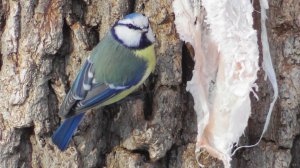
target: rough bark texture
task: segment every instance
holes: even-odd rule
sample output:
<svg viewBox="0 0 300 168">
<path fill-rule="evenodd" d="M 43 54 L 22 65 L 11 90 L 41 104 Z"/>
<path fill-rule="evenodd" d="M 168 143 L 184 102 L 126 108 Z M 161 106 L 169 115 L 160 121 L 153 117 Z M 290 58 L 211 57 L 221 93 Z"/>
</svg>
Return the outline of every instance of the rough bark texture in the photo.
<svg viewBox="0 0 300 168">
<path fill-rule="evenodd" d="M 185 91 L 186 81 L 190 79 L 193 66 L 192 51 L 189 46 L 179 40 L 174 25 L 174 16 L 171 5 L 172 0 L 75 0 L 71 1 L 61 0 L 0 0 L 0 109 L 0 167 L 106 167 L 110 168 L 153 167 L 170 167 L 174 168 L 187 167 L 191 168 L 198 167 L 194 152 L 194 146 L 196 135 L 196 118 L 193 108 L 193 98 Z M 134 11 L 144 13 L 148 16 L 157 39 L 156 50 L 158 60 L 155 72 L 149 79 L 144 86 L 128 98 L 116 104 L 88 113 L 72 141 L 68 150 L 61 152 L 51 144 L 50 137 L 61 121 L 57 114 L 60 105 L 69 87 L 81 65 L 92 49 L 106 33 L 114 22 L 123 16 Z M 270 0 L 268 31 L 272 57 L 279 84 L 280 95 L 267 134 L 259 146 L 253 148 L 241 150 L 236 154 L 233 160 L 233 167 L 289 167 L 293 168 L 300 167 L 299 153 L 300 149 L 299 123 L 300 107 L 300 5 L 298 0 Z M 241 143 L 252 144 L 256 142 L 261 132 L 272 93 L 270 84 L 263 80 L 264 72 L 259 72 L 260 100 L 252 99 L 253 112 L 244 138 L 241 139 Z M 209 157 L 205 153 L 200 156 L 202 161 L 210 167 L 222 167 L 221 163 Z M 259 4 L 255 1 L 255 7 L 259 12 Z M 259 22 L 258 13 L 254 14 Z"/>
</svg>

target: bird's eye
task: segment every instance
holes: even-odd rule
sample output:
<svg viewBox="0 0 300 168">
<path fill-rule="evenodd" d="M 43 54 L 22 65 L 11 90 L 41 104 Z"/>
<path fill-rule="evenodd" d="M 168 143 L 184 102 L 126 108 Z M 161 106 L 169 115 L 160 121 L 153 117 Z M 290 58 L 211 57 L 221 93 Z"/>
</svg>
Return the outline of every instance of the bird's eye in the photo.
<svg viewBox="0 0 300 168">
<path fill-rule="evenodd" d="M 131 29 L 133 29 L 135 26 L 131 24 L 130 24 L 127 26 Z"/>
</svg>

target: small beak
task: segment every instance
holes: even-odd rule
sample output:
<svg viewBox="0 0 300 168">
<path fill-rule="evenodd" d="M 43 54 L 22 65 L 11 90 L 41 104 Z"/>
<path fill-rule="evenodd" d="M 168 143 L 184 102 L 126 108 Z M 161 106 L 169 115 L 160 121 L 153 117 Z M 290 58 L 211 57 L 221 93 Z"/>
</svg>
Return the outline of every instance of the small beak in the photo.
<svg viewBox="0 0 300 168">
<path fill-rule="evenodd" d="M 142 31 L 143 33 L 148 32 L 148 28 L 143 28 Z"/>
</svg>

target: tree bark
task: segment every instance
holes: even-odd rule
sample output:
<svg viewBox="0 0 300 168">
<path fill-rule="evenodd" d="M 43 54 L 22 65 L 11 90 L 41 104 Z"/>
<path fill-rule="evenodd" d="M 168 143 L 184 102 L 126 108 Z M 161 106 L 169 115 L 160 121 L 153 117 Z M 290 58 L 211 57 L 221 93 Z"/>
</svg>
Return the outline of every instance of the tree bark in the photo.
<svg viewBox="0 0 300 168">
<path fill-rule="evenodd" d="M 191 96 L 185 89 L 187 81 L 191 79 L 193 67 L 193 52 L 190 46 L 179 40 L 174 24 L 174 16 L 171 4 L 173 0 L 75 0 L 71 1 L 63 0 L 0 0 L 0 110 L 0 167 L 89 167 L 128 168 L 135 167 L 188 168 L 199 167 L 194 153 L 197 129 L 196 115 L 193 109 L 193 100 Z M 116 20 L 131 12 L 140 12 L 148 16 L 153 30 L 157 40 L 156 45 L 157 63 L 156 70 L 142 87 L 123 101 L 100 109 L 93 110 L 87 114 L 66 151 L 61 152 L 51 143 L 51 136 L 53 132 L 59 125 L 61 121 L 57 113 L 60 105 L 81 65 L 89 55 L 92 49 L 101 39 Z M 269 128 L 261 143 L 256 147 L 241 150 L 235 154 L 232 163 L 232 167 L 289 167 L 293 168 L 300 167 L 300 158 L 298 154 L 300 150 L 299 126 L 300 105 L 300 5 L 298 0 L 281 1 L 277 0 L 270 0 L 267 24 L 271 53 L 279 85 L 280 96 L 275 107 Z M 257 141 L 262 130 L 269 104 L 272 98 L 272 89 L 270 83 L 264 80 L 264 72 L 260 70 L 258 82 L 259 88 L 259 100 L 252 99 L 252 113 L 245 135 L 241 140 L 241 144 L 252 144 Z M 221 162 L 208 156 L 205 152 L 199 158 L 207 167 L 222 167 Z M 255 0 L 253 4 L 256 10 L 253 14 L 255 21 L 254 27 L 260 32 L 259 3 Z"/>
</svg>

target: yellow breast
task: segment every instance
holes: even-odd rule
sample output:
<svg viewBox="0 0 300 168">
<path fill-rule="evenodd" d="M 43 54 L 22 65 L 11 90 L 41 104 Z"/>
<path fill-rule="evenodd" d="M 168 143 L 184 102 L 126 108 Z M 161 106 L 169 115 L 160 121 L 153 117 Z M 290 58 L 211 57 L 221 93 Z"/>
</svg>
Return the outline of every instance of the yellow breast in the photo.
<svg viewBox="0 0 300 168">
<path fill-rule="evenodd" d="M 156 62 L 156 58 L 154 49 L 154 45 L 152 43 L 152 45 L 142 50 L 136 50 L 134 53 L 139 57 L 145 59 L 148 65 L 145 73 L 142 79 L 137 85 L 133 86 L 130 88 L 121 92 L 113 97 L 113 98 L 106 101 L 101 104 L 101 106 L 109 105 L 122 99 L 131 93 L 135 90 L 147 79 L 151 72 L 153 72 L 155 68 Z"/>
<path fill-rule="evenodd" d="M 144 80 L 148 77 L 150 73 L 154 71 L 156 63 L 156 58 L 154 48 L 154 44 L 152 44 L 152 45 L 142 50 L 136 50 L 135 53 L 137 56 L 142 58 L 146 60 L 148 64 L 147 69 L 142 81 L 140 82 L 144 82 Z"/>
</svg>

